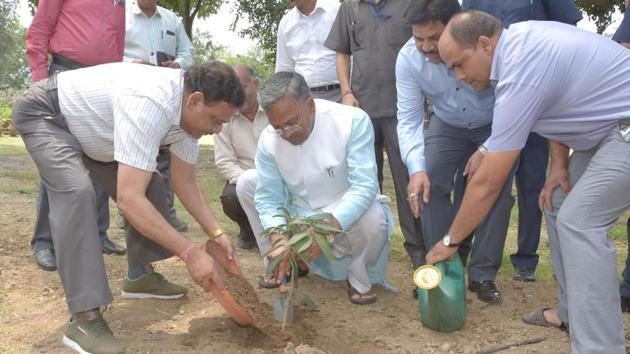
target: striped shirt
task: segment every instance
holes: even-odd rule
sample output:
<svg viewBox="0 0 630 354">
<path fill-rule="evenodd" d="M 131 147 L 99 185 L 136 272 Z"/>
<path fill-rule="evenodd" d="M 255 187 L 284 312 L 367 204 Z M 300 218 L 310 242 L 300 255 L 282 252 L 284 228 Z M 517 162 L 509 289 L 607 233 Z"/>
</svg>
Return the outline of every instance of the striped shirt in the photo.
<svg viewBox="0 0 630 354">
<path fill-rule="evenodd" d="M 58 73 L 58 90 L 60 109 L 65 118 L 71 133 L 77 138 L 85 154 L 95 160 L 105 162 L 117 161 L 136 168 L 152 172 L 156 171 L 156 160 L 160 145 L 170 145 L 170 151 L 185 162 L 195 165 L 198 155 L 198 141 L 180 128 L 181 106 L 183 91 L 183 70 L 125 63 L 113 63 Z"/>
<path fill-rule="evenodd" d="M 185 70 L 191 66 L 193 61 L 194 48 L 186 33 L 181 21 L 176 14 L 162 7 L 158 6 L 153 16 L 149 17 L 143 12 L 134 1 L 131 5 L 127 28 L 126 29 L 123 61 L 131 62 L 135 59 L 150 61 L 150 57 L 151 53 L 163 52 L 174 57 L 180 68 Z"/>
</svg>

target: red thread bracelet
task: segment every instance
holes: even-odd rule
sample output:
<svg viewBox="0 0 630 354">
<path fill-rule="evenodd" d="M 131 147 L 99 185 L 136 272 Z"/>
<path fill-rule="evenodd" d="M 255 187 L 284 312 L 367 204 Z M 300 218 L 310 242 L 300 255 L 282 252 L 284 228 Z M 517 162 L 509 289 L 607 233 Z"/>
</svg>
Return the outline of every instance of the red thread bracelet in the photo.
<svg viewBox="0 0 630 354">
<path fill-rule="evenodd" d="M 196 244 L 194 243 L 190 243 L 192 244 L 182 252 L 179 256 L 180 259 L 185 263 L 187 263 L 188 259 L 188 258 L 193 251 L 196 247 Z"/>
</svg>

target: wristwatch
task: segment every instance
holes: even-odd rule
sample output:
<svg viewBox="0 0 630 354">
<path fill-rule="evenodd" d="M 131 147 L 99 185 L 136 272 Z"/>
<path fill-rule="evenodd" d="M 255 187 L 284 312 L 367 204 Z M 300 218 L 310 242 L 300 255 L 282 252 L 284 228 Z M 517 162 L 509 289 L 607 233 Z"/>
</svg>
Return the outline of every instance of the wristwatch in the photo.
<svg viewBox="0 0 630 354">
<path fill-rule="evenodd" d="M 461 244 L 457 243 L 453 243 L 450 235 L 447 234 L 443 237 L 442 241 L 443 245 L 447 247 L 457 247 Z"/>
</svg>

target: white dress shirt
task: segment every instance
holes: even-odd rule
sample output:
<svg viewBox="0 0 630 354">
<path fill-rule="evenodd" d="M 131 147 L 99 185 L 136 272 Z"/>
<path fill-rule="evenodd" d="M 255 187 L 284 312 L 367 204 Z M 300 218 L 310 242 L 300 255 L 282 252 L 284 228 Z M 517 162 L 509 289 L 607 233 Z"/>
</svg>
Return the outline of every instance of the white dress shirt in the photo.
<svg viewBox="0 0 630 354">
<path fill-rule="evenodd" d="M 152 172 L 156 171 L 156 160 L 160 145 L 170 145 L 170 151 L 179 158 L 190 164 L 195 164 L 198 156 L 197 140 L 180 128 L 181 108 L 183 89 L 183 71 L 179 69 L 163 68 L 127 63 L 112 63 L 76 70 L 67 71 L 58 74 L 58 92 L 60 108 L 71 133 L 79 142 L 84 153 L 94 160 L 105 162 L 117 161 L 136 168 Z"/>
<path fill-rule="evenodd" d="M 303 14 L 295 7 L 288 11 L 281 20 L 278 28 L 277 39 L 276 72 L 285 71 L 300 73 L 311 88 L 338 83 L 336 68 L 336 53 L 325 47 L 324 43 L 333 24 L 339 8 L 339 2 L 335 0 L 318 0 L 312 13 L 307 15 Z"/>
<path fill-rule="evenodd" d="M 258 111 L 255 116 L 253 122 L 238 112 L 230 122 L 224 124 L 220 133 L 214 136 L 215 154 L 215 163 L 220 173 L 231 183 L 236 183 L 237 179 L 246 169 L 255 169 L 255 156 L 259 138 L 261 133 L 268 125 L 268 119 L 266 113 L 259 104 Z"/>
</svg>

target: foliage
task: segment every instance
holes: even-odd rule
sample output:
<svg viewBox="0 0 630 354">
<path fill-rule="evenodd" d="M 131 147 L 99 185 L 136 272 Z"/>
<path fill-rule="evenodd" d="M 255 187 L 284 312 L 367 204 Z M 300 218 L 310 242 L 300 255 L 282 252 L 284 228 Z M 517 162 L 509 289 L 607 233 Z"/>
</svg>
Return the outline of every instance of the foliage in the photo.
<svg viewBox="0 0 630 354">
<path fill-rule="evenodd" d="M 258 46 L 250 49 L 246 55 L 237 54 L 232 56 L 227 47 L 219 44 L 215 44 L 213 37 L 209 32 L 204 32 L 197 30 L 193 42 L 195 52 L 193 62 L 195 65 L 217 60 L 222 61 L 230 65 L 239 63 L 248 65 L 254 69 L 259 80 L 265 80 L 274 73 L 274 69 L 273 65 L 268 65 L 263 59 L 263 50 Z"/>
<path fill-rule="evenodd" d="M 159 5 L 177 13 L 181 17 L 186 32 L 191 40 L 193 39 L 193 35 L 192 28 L 195 18 L 205 18 L 217 12 L 222 4 L 223 0 L 160 0 Z"/>
<path fill-rule="evenodd" d="M 236 16 L 230 30 L 235 30 L 237 23 L 242 18 L 249 20 L 250 26 L 240 31 L 240 34 L 257 41 L 262 50 L 263 56 L 263 60 L 266 66 L 275 66 L 277 27 L 282 17 L 291 7 L 290 1 L 284 0 L 235 0 L 232 9 Z"/>
<path fill-rule="evenodd" d="M 601 34 L 612 21 L 612 16 L 617 8 L 620 12 L 624 12 L 625 8 L 624 0 L 578 0 L 577 2 L 578 8 L 584 12 L 591 20 L 595 22 L 597 28 L 597 32 Z"/>
<path fill-rule="evenodd" d="M 0 30 L 0 62 L 0 90 L 5 90 L 10 88 L 17 89 L 25 87 L 29 79 L 29 69 L 24 47 L 26 31 L 19 23 L 17 14 L 15 11 L 17 4 L 15 0 L 0 0 Z"/>
<path fill-rule="evenodd" d="M 326 259 L 330 262 L 333 260 L 332 250 L 330 244 L 333 236 L 341 231 L 329 223 L 334 217 L 329 213 L 318 213 L 307 217 L 301 216 L 294 216 L 285 208 L 279 208 L 284 212 L 274 217 L 285 217 L 286 223 L 278 226 L 269 228 L 264 231 L 264 236 L 269 237 L 275 234 L 281 234 L 286 241 L 284 244 L 280 238 L 274 243 L 272 249 L 264 255 L 266 256 L 283 245 L 285 247 L 284 251 L 270 261 L 267 270 L 267 275 L 271 275 L 282 260 L 288 258 L 290 263 L 291 273 L 289 284 L 288 297 L 287 303 L 291 301 L 292 296 L 295 296 L 309 308 L 315 308 L 315 304 L 307 294 L 297 289 L 297 279 L 299 271 L 298 262 L 302 262 L 311 268 L 311 263 L 308 256 L 310 247 L 314 244 L 318 245 Z M 282 329 L 285 325 L 288 306 L 285 310 L 285 320 L 283 320 Z"/>
</svg>

